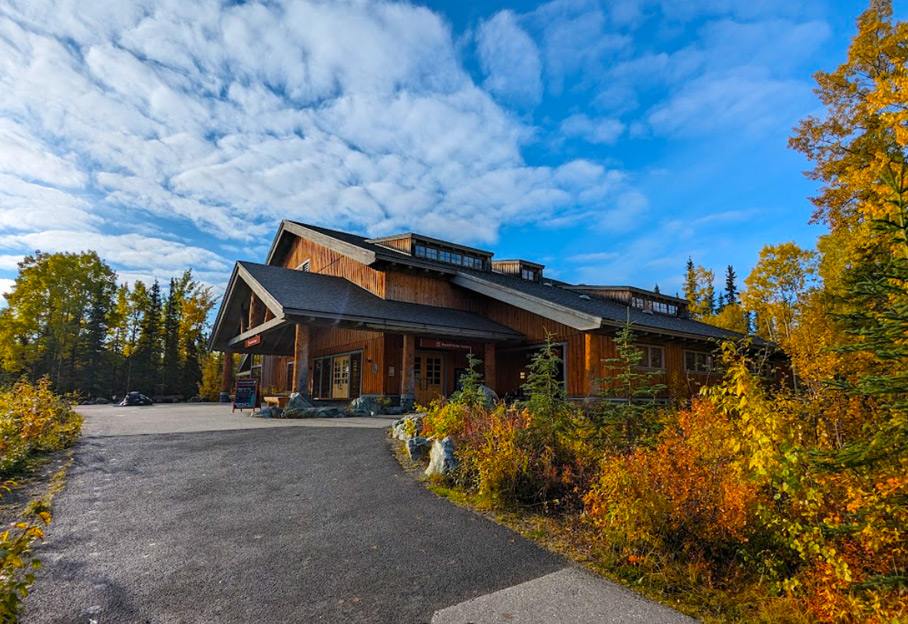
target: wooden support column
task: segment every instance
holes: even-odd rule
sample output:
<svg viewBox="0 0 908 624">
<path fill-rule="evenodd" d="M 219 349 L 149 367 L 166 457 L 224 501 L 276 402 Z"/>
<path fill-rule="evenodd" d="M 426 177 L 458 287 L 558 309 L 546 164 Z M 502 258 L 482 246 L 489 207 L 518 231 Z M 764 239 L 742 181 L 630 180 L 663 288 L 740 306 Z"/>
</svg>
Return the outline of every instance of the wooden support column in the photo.
<svg viewBox="0 0 908 624">
<path fill-rule="evenodd" d="M 297 322 L 294 347 L 294 359 L 295 357 L 294 369 L 293 392 L 298 392 L 306 398 L 310 398 L 309 387 L 309 365 L 310 343 L 310 326 Z"/>
<path fill-rule="evenodd" d="M 483 365 L 484 369 L 484 384 L 492 390 L 497 392 L 496 388 L 497 384 L 496 377 L 497 373 L 496 362 L 496 344 L 490 342 L 485 344 Z"/>
<path fill-rule="evenodd" d="M 403 351 L 401 377 L 401 406 L 408 410 L 413 408 L 415 400 L 415 351 L 416 339 L 414 335 L 410 334 L 404 334 L 403 339 Z"/>
<path fill-rule="evenodd" d="M 598 394 L 598 381 L 601 377 L 602 343 L 603 337 L 598 334 L 588 332 L 584 334 L 584 381 L 583 394 L 586 396 L 593 396 Z"/>
<path fill-rule="evenodd" d="M 219 400 L 222 402 L 230 402 L 230 393 L 233 387 L 234 381 L 234 362 L 233 353 L 229 352 L 223 352 L 222 355 L 223 356 L 221 376 L 220 395 Z"/>
</svg>

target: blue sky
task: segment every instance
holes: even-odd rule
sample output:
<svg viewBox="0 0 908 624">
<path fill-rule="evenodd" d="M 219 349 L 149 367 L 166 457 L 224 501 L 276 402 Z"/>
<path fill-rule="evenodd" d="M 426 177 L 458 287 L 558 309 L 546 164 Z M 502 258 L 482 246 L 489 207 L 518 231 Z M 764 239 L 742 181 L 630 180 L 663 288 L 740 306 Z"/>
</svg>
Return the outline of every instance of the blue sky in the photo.
<svg viewBox="0 0 908 624">
<path fill-rule="evenodd" d="M 687 256 L 721 273 L 732 263 L 743 280 L 764 244 L 793 240 L 810 247 L 822 229 L 808 225 L 813 187 L 801 174 L 808 164 L 785 146 L 792 127 L 807 114 L 821 114 L 811 75 L 842 63 L 864 1 L 646 0 L 403 4 L 365 1 L 186 2 L 182 0 L 118 3 L 115 9 L 74 0 L 7 0 L 0 8 L 0 293 L 10 287 L 19 258 L 32 251 L 97 250 L 126 280 L 168 278 L 190 266 L 201 279 L 221 290 L 236 259 L 263 260 L 281 217 L 378 236 L 408 229 L 493 250 L 498 257 L 521 257 L 545 263 L 551 276 L 585 283 L 628 284 L 677 292 Z"/>
</svg>

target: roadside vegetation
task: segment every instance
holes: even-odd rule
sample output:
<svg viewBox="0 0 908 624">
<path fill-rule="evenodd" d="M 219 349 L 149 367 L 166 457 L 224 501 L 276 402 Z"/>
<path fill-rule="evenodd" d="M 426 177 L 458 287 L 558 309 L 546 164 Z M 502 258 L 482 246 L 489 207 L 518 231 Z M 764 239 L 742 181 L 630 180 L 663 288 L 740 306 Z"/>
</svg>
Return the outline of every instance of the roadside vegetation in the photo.
<svg viewBox="0 0 908 624">
<path fill-rule="evenodd" d="M 94 252 L 72 253 L 35 253 L 20 261 L 18 275 L 11 291 L 4 295 L 9 305 L 0 311 L 0 383 L 11 383 L 23 376 L 35 383 L 42 378 L 48 378 L 57 392 L 78 395 L 84 399 L 121 397 L 128 392 L 137 391 L 150 396 L 181 396 L 186 399 L 196 396 L 210 357 L 205 349 L 209 313 L 216 301 L 210 289 L 197 282 L 190 271 L 170 281 L 165 291 L 156 280 L 150 284 L 137 280 L 131 284 L 117 284 L 117 274 Z"/>
<path fill-rule="evenodd" d="M 74 445 L 81 433 L 82 417 L 74 412 L 68 401 L 52 392 L 49 379 L 44 378 L 33 384 L 24 379 L 5 389 L 0 388 L 0 498 L 18 498 L 10 508 L 3 504 L 3 520 L 10 523 L 0 535 L 0 622 L 17 622 L 22 611 L 22 602 L 35 578 L 34 573 L 40 566 L 40 562 L 33 554 L 34 543 L 44 538 L 43 527 L 50 523 L 50 499 L 62 480 L 64 469 L 54 477 L 41 478 L 41 487 L 31 488 L 24 498 L 19 488 L 20 480 L 32 478 L 50 458 L 52 453 L 66 449 Z M 41 491 L 33 501 L 26 500 L 37 491 Z"/>
<path fill-rule="evenodd" d="M 893 22 L 890 2 L 875 0 L 859 20 L 847 63 L 832 73 L 817 73 L 818 93 L 827 110 L 823 119 L 807 118 L 796 130 L 790 144 L 815 164 L 809 176 L 821 183 L 814 219 L 828 227 L 813 253 L 787 243 L 766 246 L 738 301 L 726 302 L 745 326 L 782 349 L 791 361 L 790 383 L 781 384 L 751 342 L 727 343 L 720 348 L 722 380 L 692 399 L 663 404 L 652 399 L 659 390 L 639 367 L 632 326 L 618 335 L 619 357 L 607 364 L 617 375 L 602 381 L 600 407 L 583 409 L 567 400 L 556 376 L 558 361 L 551 344 L 533 359 L 523 402 L 485 407 L 467 382 L 460 396 L 431 406 L 423 422 L 423 435 L 453 438 L 460 465 L 435 490 L 494 513 L 529 536 L 709 622 L 908 622 L 908 233 L 908 99 L 908 24 Z M 706 321 L 716 313 L 705 308 L 699 314 Z M 697 268 L 692 266 L 692 289 L 697 287 Z"/>
</svg>

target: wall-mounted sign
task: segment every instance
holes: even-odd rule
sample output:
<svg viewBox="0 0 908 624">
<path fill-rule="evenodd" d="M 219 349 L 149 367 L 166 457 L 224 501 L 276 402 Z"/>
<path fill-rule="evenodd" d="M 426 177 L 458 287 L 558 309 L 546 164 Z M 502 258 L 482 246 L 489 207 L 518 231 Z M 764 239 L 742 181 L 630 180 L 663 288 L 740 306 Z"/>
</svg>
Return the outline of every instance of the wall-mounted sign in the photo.
<svg viewBox="0 0 908 624">
<path fill-rule="evenodd" d="M 261 335 L 256 335 L 244 341 L 244 346 L 248 348 L 257 345 L 261 343 Z"/>
<path fill-rule="evenodd" d="M 474 350 L 474 346 L 472 345 L 436 339 L 421 338 L 419 344 L 420 348 L 470 351 Z"/>
</svg>

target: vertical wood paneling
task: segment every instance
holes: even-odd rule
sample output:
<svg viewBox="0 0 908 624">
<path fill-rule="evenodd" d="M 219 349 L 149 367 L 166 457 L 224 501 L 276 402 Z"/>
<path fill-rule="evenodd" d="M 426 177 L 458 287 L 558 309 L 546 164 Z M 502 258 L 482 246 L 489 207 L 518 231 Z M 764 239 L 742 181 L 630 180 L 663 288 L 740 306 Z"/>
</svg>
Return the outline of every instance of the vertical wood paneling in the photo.
<svg viewBox="0 0 908 624">
<path fill-rule="evenodd" d="M 296 238 L 284 261 L 283 267 L 295 269 L 306 260 L 310 260 L 309 272 L 343 277 L 380 297 L 384 297 L 385 285 L 385 273 L 374 269 L 334 251 L 303 238 Z"/>
<path fill-rule="evenodd" d="M 388 271 L 385 278 L 385 298 L 391 300 L 402 301 L 452 309 L 459 309 L 484 314 L 486 309 L 486 305 L 483 297 L 454 285 L 450 283 L 446 277 L 435 277 L 395 271 Z"/>
</svg>

